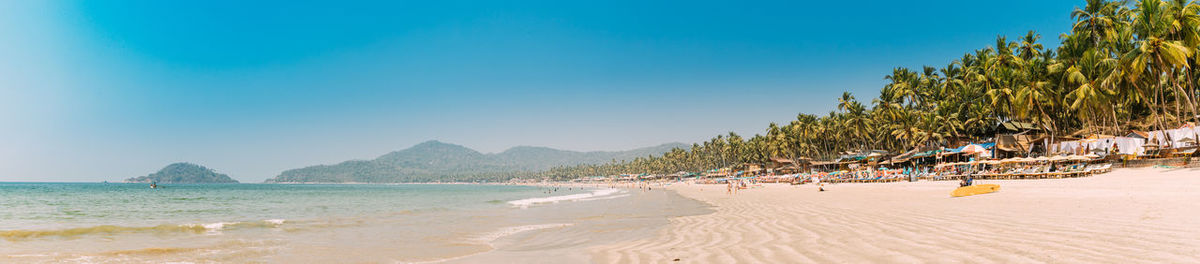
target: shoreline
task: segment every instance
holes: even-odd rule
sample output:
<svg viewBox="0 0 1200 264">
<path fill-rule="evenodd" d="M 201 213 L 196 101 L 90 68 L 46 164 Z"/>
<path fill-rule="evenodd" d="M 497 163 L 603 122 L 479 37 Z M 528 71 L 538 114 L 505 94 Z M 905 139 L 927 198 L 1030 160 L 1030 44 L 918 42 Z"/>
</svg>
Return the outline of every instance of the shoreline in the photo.
<svg viewBox="0 0 1200 264">
<path fill-rule="evenodd" d="M 539 205 L 538 209 L 555 211 L 560 214 L 572 215 L 581 212 L 594 212 L 590 215 L 583 214 L 579 217 L 572 217 L 565 223 L 553 223 L 553 227 L 533 229 L 502 236 L 490 243 L 492 250 L 464 256 L 449 258 L 434 263 L 588 263 L 593 258 L 586 252 L 589 247 L 627 242 L 652 237 L 659 232 L 670 227 L 672 218 L 709 214 L 713 212 L 710 205 L 681 195 L 675 191 L 664 189 L 642 191 L 635 188 L 616 188 L 628 193 L 605 196 L 612 199 L 583 200 L 561 203 Z M 591 185 L 571 185 L 575 187 L 595 188 Z"/>
<path fill-rule="evenodd" d="M 492 245 L 534 232 L 562 229 L 578 218 L 605 218 L 613 209 L 589 210 L 607 204 L 617 209 L 628 206 L 624 199 L 603 199 L 621 195 L 606 192 L 604 197 L 596 197 L 591 189 L 549 191 L 526 186 L 411 185 L 395 188 L 372 188 L 368 186 L 322 187 L 260 185 L 254 188 L 245 188 L 234 185 L 198 185 L 169 192 L 149 191 L 140 186 L 121 184 L 120 188 L 93 183 L 60 187 L 56 185 L 4 186 L 5 194 L 29 197 L 34 203 L 16 203 L 15 210 L 56 214 L 40 201 L 61 201 L 67 209 L 81 208 L 80 218 L 46 221 L 4 222 L 0 232 L 0 262 L 59 262 L 88 257 L 93 262 L 133 263 L 189 262 L 347 262 L 351 263 L 429 261 L 471 255 L 492 250 Z M 538 204 L 523 210 L 511 202 L 540 198 L 580 195 L 593 200 Z M 122 198 L 137 202 L 125 203 Z"/>
<path fill-rule="evenodd" d="M 187 254 L 188 250 L 216 249 L 228 251 L 231 259 L 277 262 L 350 260 L 337 252 L 353 250 L 360 261 L 390 260 L 417 263 L 664 263 L 740 263 L 793 262 L 816 263 L 970 262 L 974 263 L 1051 262 L 1123 263 L 1138 262 L 1200 262 L 1200 212 L 1193 212 L 1194 202 L 1199 201 L 1200 169 L 1117 169 L 1110 173 L 1080 178 L 1024 180 L 978 180 L 979 184 L 1001 184 L 1000 192 L 951 199 L 957 181 L 826 184 L 827 192 L 818 192 L 815 185 L 762 184 L 727 195 L 725 185 L 677 182 L 668 184 L 638 184 L 552 183 L 508 185 L 538 187 L 543 192 L 525 198 L 487 201 L 504 207 L 487 206 L 476 209 L 387 214 L 363 218 L 353 217 L 319 220 L 254 220 L 255 228 L 230 227 L 219 237 L 206 230 L 182 234 L 163 247 L 181 251 L 158 255 L 139 253 L 146 247 L 127 243 L 125 251 L 98 251 L 78 256 L 120 257 L 131 262 L 208 257 Z M 21 255 L 59 242 L 49 239 L 18 242 L 29 248 L 0 259 L 31 260 L 43 257 Z M 246 252 L 224 246 L 244 237 L 270 237 Z M 131 243 L 161 239 L 162 231 L 121 233 Z M 397 238 L 395 234 L 427 230 L 431 227 L 445 227 L 450 233 L 423 233 L 426 237 Z M 82 236 L 67 241 L 102 243 L 104 236 Z M 409 247 L 419 241 L 443 243 L 445 247 Z M 324 246 L 327 242 L 361 246 L 333 250 Z M 368 242 L 361 239 L 365 234 L 379 234 Z"/>
<path fill-rule="evenodd" d="M 826 185 L 828 192 L 819 192 L 811 185 L 770 184 L 729 195 L 720 185 L 672 185 L 668 188 L 688 198 L 711 204 L 715 213 L 671 218 L 671 226 L 646 239 L 589 247 L 588 252 L 595 263 L 656 263 L 680 261 L 684 263 L 759 263 L 786 260 L 809 263 L 882 262 L 1097 262 L 1101 263 L 1160 262 L 1200 262 L 1200 213 L 1191 209 L 1200 196 L 1192 187 L 1200 185 L 1200 177 L 1194 169 L 1163 170 L 1147 168 L 1116 170 L 1110 173 L 1083 178 L 1040 180 L 990 180 L 985 182 L 1002 185 L 1001 192 L 950 199 L 949 192 L 958 186 L 956 182 L 950 181 Z"/>
</svg>

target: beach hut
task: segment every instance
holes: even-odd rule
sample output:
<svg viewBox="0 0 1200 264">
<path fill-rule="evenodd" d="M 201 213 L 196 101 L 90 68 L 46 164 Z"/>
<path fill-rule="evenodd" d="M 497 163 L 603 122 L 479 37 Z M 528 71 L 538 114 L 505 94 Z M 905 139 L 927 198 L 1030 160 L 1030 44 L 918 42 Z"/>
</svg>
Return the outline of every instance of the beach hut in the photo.
<svg viewBox="0 0 1200 264">
<path fill-rule="evenodd" d="M 1044 133 L 1043 128 L 1032 123 L 1024 122 L 1009 121 L 997 125 L 995 138 L 996 142 L 994 157 L 1006 157 L 1021 156 L 1026 154 L 1032 152 L 1034 142 L 1038 140 Z"/>
<path fill-rule="evenodd" d="M 1133 138 L 1148 139 L 1149 137 L 1149 133 L 1144 131 L 1133 130 L 1132 129 L 1130 133 L 1125 136 L 1128 137 Z"/>
</svg>

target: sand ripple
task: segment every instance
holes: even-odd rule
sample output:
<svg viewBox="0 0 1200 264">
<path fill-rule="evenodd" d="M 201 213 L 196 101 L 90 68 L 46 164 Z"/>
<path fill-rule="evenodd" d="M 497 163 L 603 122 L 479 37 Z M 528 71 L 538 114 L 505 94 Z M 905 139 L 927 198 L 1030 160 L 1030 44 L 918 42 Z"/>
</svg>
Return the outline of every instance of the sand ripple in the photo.
<svg viewBox="0 0 1200 264">
<path fill-rule="evenodd" d="M 671 218 L 671 226 L 652 238 L 620 244 L 597 246 L 590 249 L 594 260 L 600 263 L 667 263 L 677 259 L 686 263 L 902 263 L 929 262 L 998 263 L 1200 263 L 1200 211 L 1192 209 L 1200 200 L 1200 192 L 1193 191 L 1200 183 L 1200 171 L 1188 170 L 1164 171 L 1140 169 L 1124 170 L 1088 178 L 1029 181 L 987 181 L 1005 186 L 999 193 L 952 199 L 947 195 L 956 182 L 933 182 L 878 184 L 844 184 L 832 186 L 829 192 L 817 193 L 812 186 L 798 187 L 775 185 L 745 191 L 735 196 L 726 195 L 723 188 L 672 185 L 673 189 L 685 196 L 715 205 L 715 214 Z"/>
</svg>

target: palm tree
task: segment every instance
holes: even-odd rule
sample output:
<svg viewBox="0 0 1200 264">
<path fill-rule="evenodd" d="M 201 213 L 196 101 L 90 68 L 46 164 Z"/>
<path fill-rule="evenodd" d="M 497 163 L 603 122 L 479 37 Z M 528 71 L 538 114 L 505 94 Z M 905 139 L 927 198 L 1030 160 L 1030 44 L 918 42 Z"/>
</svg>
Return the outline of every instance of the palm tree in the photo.
<svg viewBox="0 0 1200 264">
<path fill-rule="evenodd" d="M 1072 27 L 1072 31 L 1076 34 L 1091 40 L 1091 47 L 1097 47 L 1101 45 L 1101 42 L 1112 38 L 1116 33 L 1117 24 L 1120 20 L 1115 18 L 1115 13 L 1122 8 L 1121 2 L 1104 0 L 1089 0 L 1083 9 L 1076 8 L 1071 14 L 1072 19 L 1077 20 Z"/>
<path fill-rule="evenodd" d="M 1172 22 L 1170 23 L 1168 38 L 1176 41 L 1180 41 L 1185 47 L 1194 51 L 1200 43 L 1200 6 L 1191 0 L 1173 0 L 1167 3 L 1166 12 Z M 1189 119 L 1196 118 L 1197 109 L 1195 107 L 1196 104 L 1194 78 L 1183 78 L 1186 89 L 1177 80 L 1174 86 L 1178 95 L 1188 105 L 1191 112 L 1183 121 L 1187 121 Z M 1183 68 L 1179 69 L 1182 76 L 1189 76 L 1192 71 L 1188 66 L 1194 63 L 1196 58 L 1189 56 L 1189 63 L 1185 63 Z"/>
<path fill-rule="evenodd" d="M 1053 137 L 1059 133 L 1082 130 L 1103 130 L 1119 133 L 1125 128 L 1165 127 L 1199 119 L 1200 89 L 1194 83 L 1200 76 L 1192 67 L 1200 60 L 1196 51 L 1200 44 L 1200 6 L 1193 0 L 1145 0 L 1139 1 L 1087 0 L 1084 7 L 1075 9 L 1069 16 L 1074 19 L 1070 32 L 1060 35 L 1061 46 L 1048 50 L 1039 43 L 1040 35 L 1030 30 L 1016 41 L 1008 41 L 1004 36 L 997 37 L 993 46 L 974 50 L 940 68 L 924 66 L 918 71 L 896 66 L 885 78 L 886 82 L 868 109 L 847 91 L 837 98 L 837 110 L 821 116 L 800 114 L 786 124 L 771 123 L 764 134 L 745 139 L 733 133 L 658 156 L 598 165 L 554 168 L 554 175 L 564 175 L 568 172 L 611 173 L 638 170 L 705 170 L 742 162 L 763 162 L 772 157 L 794 158 L 800 155 L 829 160 L 841 152 L 866 150 L 869 146 L 892 150 L 904 150 L 920 146 L 946 146 L 961 140 L 977 140 L 991 137 L 993 129 L 1001 122 L 1014 121 L 1030 122 L 1042 127 Z"/>
<path fill-rule="evenodd" d="M 1125 77 L 1136 85 L 1140 82 L 1152 88 L 1152 103 L 1157 105 L 1160 110 L 1159 116 L 1167 115 L 1163 85 L 1173 78 L 1171 74 L 1177 69 L 1187 67 L 1187 59 L 1192 56 L 1193 50 L 1179 41 L 1175 41 L 1164 39 L 1169 33 L 1173 22 L 1160 1 L 1156 0 L 1146 0 L 1141 2 L 1135 10 L 1136 16 L 1133 22 L 1133 27 L 1139 39 L 1136 43 L 1136 48 L 1122 55 L 1120 61 Z M 1157 124 L 1160 129 L 1166 129 L 1163 118 L 1157 118 Z M 1150 73 L 1146 80 L 1141 80 L 1142 73 Z M 1195 109 L 1189 102 L 1189 109 Z"/>
</svg>

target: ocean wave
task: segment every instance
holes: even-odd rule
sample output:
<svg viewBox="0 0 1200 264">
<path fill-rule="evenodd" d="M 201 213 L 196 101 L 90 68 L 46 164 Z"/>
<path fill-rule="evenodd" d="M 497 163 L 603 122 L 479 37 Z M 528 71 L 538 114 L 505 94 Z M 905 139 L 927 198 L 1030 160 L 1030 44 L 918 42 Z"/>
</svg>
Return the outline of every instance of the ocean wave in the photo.
<svg viewBox="0 0 1200 264">
<path fill-rule="evenodd" d="M 587 201 L 604 200 L 622 198 L 632 196 L 629 194 L 623 194 L 619 195 L 617 195 L 605 196 L 588 198 L 582 199 L 577 200 L 579 201 Z"/>
<path fill-rule="evenodd" d="M 543 229 L 567 227 L 573 225 L 569 223 L 553 223 L 551 224 L 543 224 L 529 225 L 506 227 L 495 231 L 482 234 L 475 237 L 474 240 L 486 243 L 489 243 L 498 239 L 501 238 L 523 232 Z"/>
<path fill-rule="evenodd" d="M 587 193 L 546 197 L 532 198 L 510 201 L 508 203 L 517 207 L 525 208 L 531 205 L 549 203 L 557 203 L 563 201 L 594 200 L 598 197 L 608 196 L 624 192 L 623 190 L 617 189 L 600 189 Z"/>
<path fill-rule="evenodd" d="M 47 237 L 74 237 L 88 235 L 102 234 L 107 235 L 127 233 L 192 233 L 196 234 L 215 233 L 224 230 L 242 228 L 274 228 L 283 225 L 285 219 L 270 219 L 261 221 L 204 223 L 200 224 L 185 224 L 177 225 L 167 224 L 145 227 L 135 227 L 111 225 L 103 225 L 62 229 L 40 230 L 8 230 L 0 231 L 0 238 L 11 241 Z"/>
</svg>

